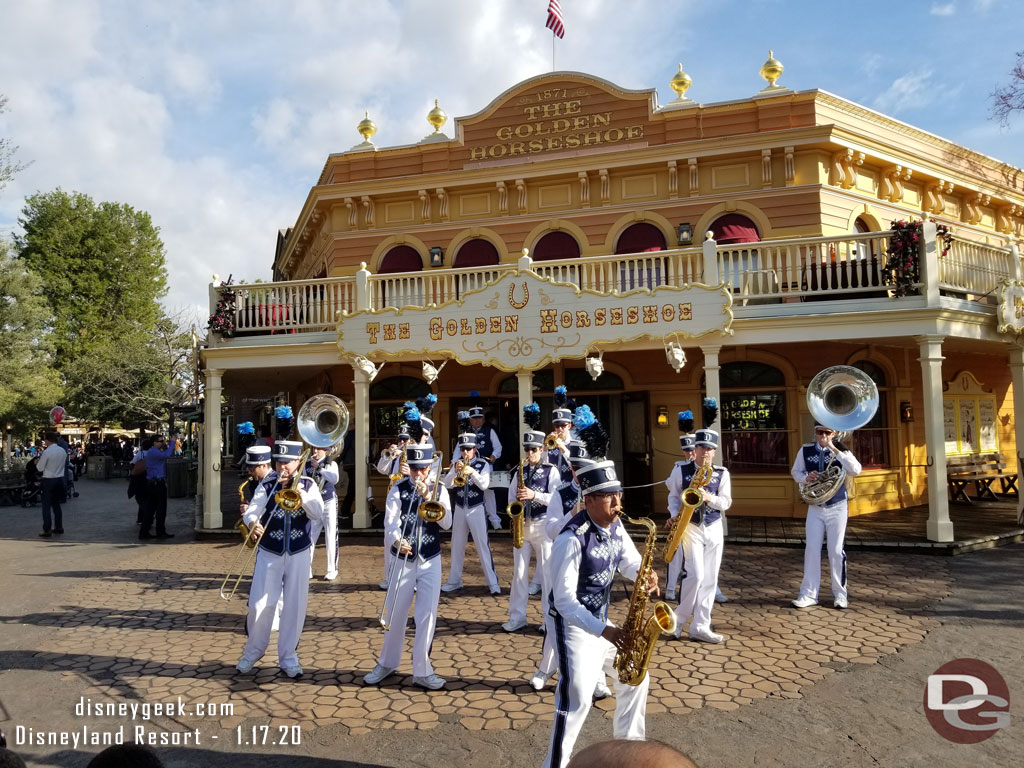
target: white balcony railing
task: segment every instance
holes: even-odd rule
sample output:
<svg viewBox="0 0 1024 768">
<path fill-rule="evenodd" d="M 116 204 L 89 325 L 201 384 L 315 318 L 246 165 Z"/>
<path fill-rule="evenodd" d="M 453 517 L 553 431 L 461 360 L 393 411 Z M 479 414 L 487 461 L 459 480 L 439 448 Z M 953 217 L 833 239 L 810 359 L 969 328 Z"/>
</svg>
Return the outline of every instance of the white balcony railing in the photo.
<svg viewBox="0 0 1024 768">
<path fill-rule="evenodd" d="M 702 282 L 709 285 L 723 282 L 732 288 L 737 306 L 825 300 L 883 298 L 892 294 L 882 275 L 890 232 L 874 232 L 827 237 L 809 237 L 720 246 L 712 241 L 688 249 L 550 261 L 532 262 L 532 268 L 542 276 L 598 292 L 613 293 Z M 245 337 L 282 333 L 333 331 L 338 314 L 359 309 L 437 305 L 460 299 L 466 292 L 486 286 L 517 265 L 502 264 L 484 267 L 376 275 L 362 271 L 351 277 L 211 287 L 211 314 L 223 295 L 235 298 L 227 303 L 234 323 L 233 335 Z M 942 242 L 929 243 L 921 263 L 920 282 L 915 285 L 928 302 L 938 301 L 940 292 L 986 303 L 1001 278 L 1020 279 L 1021 271 L 1017 250 L 955 239 L 947 256 L 941 257 Z"/>
</svg>

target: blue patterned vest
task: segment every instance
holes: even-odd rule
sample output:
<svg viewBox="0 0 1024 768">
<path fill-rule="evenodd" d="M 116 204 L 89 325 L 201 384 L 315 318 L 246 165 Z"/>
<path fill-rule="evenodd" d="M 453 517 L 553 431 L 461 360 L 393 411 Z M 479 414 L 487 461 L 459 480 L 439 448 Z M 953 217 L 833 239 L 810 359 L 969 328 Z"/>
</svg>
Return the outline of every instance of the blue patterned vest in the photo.
<svg viewBox="0 0 1024 768">
<path fill-rule="evenodd" d="M 554 466 L 558 469 L 560 476 L 559 491 L 574 482 L 574 474 L 571 466 L 568 460 L 564 455 L 560 449 L 546 450 L 547 462 Z"/>
<path fill-rule="evenodd" d="M 802 445 L 802 450 L 806 472 L 816 471 L 821 473 L 828 466 L 832 453 L 827 449 L 820 449 L 816 443 Z M 826 507 L 831 506 L 847 499 L 847 491 L 845 483 L 840 485 L 838 492 L 830 499 L 820 506 Z M 838 464 L 838 458 L 834 463 Z"/>
<path fill-rule="evenodd" d="M 544 493 L 548 492 L 549 479 L 552 473 L 557 475 L 558 469 L 549 464 L 532 465 L 528 463 L 524 465 L 523 482 L 526 487 L 537 492 Z M 524 506 L 527 519 L 533 520 L 540 519 L 546 516 L 547 504 L 539 504 L 529 500 L 524 502 Z M 516 497 L 514 489 L 518 487 L 518 476 L 510 488 L 510 497 Z"/>
<path fill-rule="evenodd" d="M 401 513 L 399 530 L 400 538 L 406 539 L 412 547 L 410 558 L 422 557 L 425 561 L 439 556 L 441 549 L 441 527 L 436 523 L 429 523 L 422 520 L 417 513 L 419 505 L 423 500 L 416 491 L 414 482 L 410 477 L 406 477 L 395 486 L 398 490 Z M 396 543 L 390 548 L 393 555 L 401 557 Z"/>
<path fill-rule="evenodd" d="M 332 499 L 336 498 L 336 489 L 333 483 L 324 480 L 321 486 L 321 482 L 323 478 L 320 471 L 321 465 L 313 460 L 308 460 L 304 469 L 303 475 L 312 479 L 321 489 L 322 497 L 325 503 Z"/>
<path fill-rule="evenodd" d="M 477 442 L 477 456 L 485 459 L 493 455 L 494 447 L 494 443 L 491 437 L 494 431 L 490 424 L 484 423 L 480 429 L 475 431 Z"/>
<path fill-rule="evenodd" d="M 569 484 L 559 489 L 559 493 L 562 506 L 562 510 L 563 514 L 575 514 L 575 508 L 580 496 L 580 486 L 574 481 Z"/>
<path fill-rule="evenodd" d="M 721 511 L 713 509 L 703 504 L 693 511 L 690 522 L 696 525 L 713 523 L 721 518 Z M 713 471 L 711 479 L 705 487 L 710 494 L 717 495 L 725 467 L 713 465 Z M 683 464 L 679 464 L 683 489 L 688 488 L 696 471 L 697 465 L 692 461 Z"/>
<path fill-rule="evenodd" d="M 581 547 L 581 559 L 579 565 L 576 599 L 593 615 L 602 621 L 606 618 L 610 595 L 615 575 L 623 550 L 621 541 L 592 522 L 586 511 L 582 511 L 567 522 L 563 532 L 569 531 L 579 540 Z M 550 610 L 554 611 L 554 599 L 552 593 L 549 597 Z"/>
<path fill-rule="evenodd" d="M 457 506 L 462 507 L 468 510 L 481 505 L 484 503 L 484 492 L 470 478 L 463 487 L 453 487 L 448 492 L 453 495 L 453 506 Z M 482 473 L 484 469 L 489 463 L 484 459 L 477 456 L 469 462 L 470 464 L 477 472 Z"/>
<path fill-rule="evenodd" d="M 276 503 L 275 494 L 279 487 L 277 476 L 273 475 L 265 479 L 262 484 L 267 494 L 268 500 L 263 517 L 270 516 L 264 524 L 265 530 L 259 541 L 260 548 L 277 555 L 287 554 L 297 554 L 311 547 L 309 532 L 309 520 L 303 508 L 292 514 L 279 508 Z M 301 477 L 300 484 L 302 489 L 308 491 L 313 485 L 313 481 L 307 477 Z"/>
</svg>

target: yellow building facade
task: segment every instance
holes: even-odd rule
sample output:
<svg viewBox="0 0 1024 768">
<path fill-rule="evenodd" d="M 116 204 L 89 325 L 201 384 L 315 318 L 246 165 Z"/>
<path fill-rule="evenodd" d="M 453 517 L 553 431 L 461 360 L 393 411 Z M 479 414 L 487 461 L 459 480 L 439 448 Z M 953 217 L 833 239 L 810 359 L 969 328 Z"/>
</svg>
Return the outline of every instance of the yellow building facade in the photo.
<svg viewBox="0 0 1024 768">
<path fill-rule="evenodd" d="M 477 389 L 506 447 L 506 464 L 518 461 L 520 406 L 534 399 L 548 410 L 555 385 L 596 410 L 613 435 L 612 456 L 623 465 L 629 508 L 664 513 L 664 480 L 678 457 L 677 411 L 699 409 L 704 395 L 720 402 L 721 460 L 733 470 L 734 514 L 801 517 L 807 512 L 787 471 L 813 429 L 804 391 L 816 372 L 838 363 L 862 368 L 878 384 L 881 404 L 874 419 L 850 439 L 866 470 L 857 479 L 851 514 L 929 504 L 928 538 L 950 541 L 945 457 L 1001 453 L 1013 470 L 1024 437 L 1014 413 L 1024 402 L 1024 359 L 1018 339 L 1021 268 L 1016 243 L 1024 232 L 1024 194 L 1017 169 L 820 90 L 794 92 L 776 84 L 769 67 L 769 87 L 747 99 L 705 105 L 688 100 L 682 70 L 671 82 L 679 98 L 661 107 L 653 90 L 632 91 L 583 73 L 557 72 L 527 80 L 502 93 L 479 113 L 456 119 L 450 138 L 439 106 L 427 117 L 434 130 L 418 143 L 380 149 L 369 117 L 359 126 L 364 142 L 328 158 L 293 227 L 279 234 L 272 283 L 210 287 L 211 311 L 224 308 L 234 327 L 211 333 L 202 355 L 207 387 L 203 492 L 203 527 L 220 527 L 220 468 L 236 450 L 231 425 L 246 420 L 269 425 L 268 406 L 330 392 L 350 403 L 358 457 L 376 456 L 393 435 L 401 402 L 434 391 L 437 446 L 450 459 L 458 412 Z M 893 221 L 922 220 L 912 271 L 902 276 L 885 271 Z M 355 528 L 371 524 L 368 491 L 381 503 L 386 481 L 356 462 Z"/>
</svg>

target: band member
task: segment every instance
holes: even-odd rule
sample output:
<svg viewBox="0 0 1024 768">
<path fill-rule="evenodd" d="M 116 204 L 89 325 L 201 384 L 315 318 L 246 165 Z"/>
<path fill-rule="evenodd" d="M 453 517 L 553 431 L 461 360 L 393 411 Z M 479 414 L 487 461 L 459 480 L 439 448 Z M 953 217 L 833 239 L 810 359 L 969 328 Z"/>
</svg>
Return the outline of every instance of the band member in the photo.
<svg viewBox="0 0 1024 768">
<path fill-rule="evenodd" d="M 422 430 L 422 435 L 417 444 L 428 447 L 431 456 L 436 449 L 435 442 L 432 435 L 435 426 L 432 416 L 432 411 L 437 401 L 437 396 L 431 393 L 423 397 L 416 399 L 415 404 L 420 414 L 420 422 Z"/>
<path fill-rule="evenodd" d="M 454 462 L 443 481 L 454 501 L 451 546 L 451 562 L 448 580 L 440 589 L 447 594 L 463 588 L 462 573 L 468 534 L 472 534 L 475 549 L 491 595 L 500 595 L 500 589 L 488 543 L 487 524 L 484 507 L 484 493 L 489 487 L 491 468 L 489 463 L 476 455 L 476 433 L 468 432 L 459 435 L 458 447 L 461 452 L 461 460 Z M 456 485 L 457 477 L 464 481 L 461 486 Z"/>
<path fill-rule="evenodd" d="M 264 654 L 268 645 L 278 599 L 284 594 L 278 639 L 278 659 L 281 668 L 288 677 L 295 678 L 303 673 L 296 651 L 305 619 L 312 557 L 312 544 L 310 538 L 310 522 L 323 518 L 323 500 L 315 483 L 309 477 L 300 477 L 298 486 L 302 506 L 292 513 L 278 507 L 276 492 L 292 486 L 293 480 L 300 471 L 299 463 L 303 445 L 294 441 L 279 441 L 275 443 L 273 456 L 276 463 L 276 476 L 269 476 L 259 485 L 243 517 L 258 542 L 258 550 L 251 587 L 247 623 L 248 638 L 237 666 L 239 672 L 247 674 Z"/>
<path fill-rule="evenodd" d="M 271 463 L 271 451 L 269 447 L 255 445 L 248 448 L 246 452 L 245 461 L 250 477 L 254 482 L 249 489 L 267 479 L 269 475 L 273 474 L 273 469 Z M 245 514 L 248 503 L 242 503 L 241 515 Z"/>
<path fill-rule="evenodd" d="M 847 561 L 843 545 L 848 515 L 848 491 L 844 482 L 832 497 L 818 505 L 809 505 L 806 521 L 806 546 L 804 558 L 804 573 L 799 595 L 791 604 L 799 609 L 817 605 L 821 571 L 821 547 L 826 534 L 834 608 L 842 609 L 848 608 L 847 573 Z M 847 447 L 835 439 L 835 430 L 819 423 L 815 428 L 815 442 L 804 444 L 795 459 L 791 474 L 798 484 L 815 482 L 833 460 L 841 465 L 849 478 L 858 475 L 863 467 Z"/>
<path fill-rule="evenodd" d="M 575 508 L 578 497 L 578 488 L 576 484 L 569 454 L 568 445 L 571 439 L 570 429 L 572 422 L 572 411 L 569 406 L 566 387 L 559 385 L 554 389 L 554 401 L 555 407 L 552 413 L 552 430 L 546 438 L 545 447 L 548 461 L 558 469 L 561 476 L 559 489 L 563 510 L 563 514 Z M 540 593 L 544 576 L 539 569 L 535 568 L 529 591 L 530 596 Z M 547 448 L 548 441 L 554 439 L 556 448 Z"/>
<path fill-rule="evenodd" d="M 314 550 L 322 528 L 325 536 L 326 569 L 324 580 L 333 581 L 338 578 L 338 542 L 337 535 L 338 503 L 336 487 L 340 475 L 337 463 L 332 459 L 328 459 L 326 450 L 321 448 L 313 448 L 311 458 L 307 463 L 304 474 L 314 480 L 320 490 L 324 503 L 324 513 L 322 525 L 316 521 L 312 521 L 310 535 Z"/>
<path fill-rule="evenodd" d="M 711 631 L 711 613 L 715 597 L 723 547 L 722 513 L 732 505 L 731 478 L 727 469 L 713 464 L 720 434 L 710 429 L 700 429 L 695 434 L 694 462 L 680 466 L 680 481 L 683 488 L 688 488 L 697 469 L 706 463 L 713 467 L 709 482 L 698 490 L 703 502 L 693 511 L 681 544 L 685 573 L 681 586 L 679 604 L 675 611 L 677 619 L 676 637 L 681 637 L 683 624 L 692 616 L 693 620 L 689 628 L 689 639 L 712 643 L 721 643 L 724 637 Z M 706 424 L 714 420 L 705 418 Z"/>
<path fill-rule="evenodd" d="M 616 700 L 613 730 L 616 738 L 643 740 L 646 733 L 645 718 L 649 676 L 645 676 L 638 686 L 629 686 L 619 682 L 614 666 L 616 643 L 622 640 L 622 631 L 606 621 L 615 572 L 619 571 L 628 579 L 635 579 L 642 557 L 618 520 L 621 509 L 621 485 L 616 477 L 613 462 L 603 459 L 608 436 L 604 433 L 604 449 L 584 438 L 596 462 L 577 471 L 577 475 L 584 499 L 585 510 L 571 518 L 555 541 L 550 565 L 552 604 L 550 620 L 556 641 L 559 675 L 556 691 L 554 727 L 543 768 L 563 768 L 568 764 L 572 750 L 591 706 L 595 685 L 602 675 L 609 674 L 615 678 Z M 657 591 L 657 576 L 652 570 L 647 588 Z"/>
<path fill-rule="evenodd" d="M 392 488 L 386 500 L 385 539 L 392 552 L 393 560 L 391 578 L 394 582 L 385 598 L 389 628 L 385 633 L 381 654 L 375 668 L 362 679 L 366 685 L 376 685 L 395 672 L 402 660 L 408 615 L 415 595 L 415 637 L 413 647 L 413 684 L 431 690 L 442 689 L 447 681 L 435 674 L 429 658 L 436 622 L 441 583 L 441 529 L 451 529 L 452 517 L 448 492 L 442 484 L 435 488 L 436 479 L 429 476 L 433 453 L 421 445 L 407 448 L 407 459 L 411 473 Z M 426 522 L 417 514 L 420 504 L 435 496 L 446 512 L 439 522 Z"/>
<path fill-rule="evenodd" d="M 532 554 L 536 554 L 537 567 L 543 573 L 552 544 L 545 531 L 546 515 L 561 513 L 561 502 L 557 488 L 560 482 L 560 475 L 557 469 L 544 460 L 543 445 L 545 438 L 544 432 L 529 430 L 523 435 L 524 463 L 513 472 L 510 482 L 510 494 L 524 505 L 524 526 L 525 532 L 523 546 L 514 550 L 514 574 L 510 594 L 509 620 L 501 626 L 507 632 L 516 632 L 527 625 L 526 615 L 528 598 L 529 565 Z M 542 592 L 542 615 L 546 615 L 548 610 L 548 595 Z M 524 408 L 524 420 L 528 418 Z"/>
<path fill-rule="evenodd" d="M 682 482 L 682 469 L 692 463 L 695 447 L 693 434 L 684 434 L 693 429 L 693 419 L 691 410 L 678 413 L 678 419 L 680 431 L 685 433 L 680 436 L 682 459 L 675 463 L 669 477 L 664 481 L 668 489 L 668 508 L 670 523 L 669 527 L 680 511 L 682 493 L 689 485 Z M 683 552 L 680 546 L 668 566 L 668 575 L 665 587 L 665 599 L 671 601 L 676 599 L 676 591 L 683 568 Z"/>
<path fill-rule="evenodd" d="M 471 427 L 477 436 L 477 454 L 488 461 L 493 471 L 494 464 L 502 456 L 502 446 L 497 433 L 490 424 L 485 424 L 483 405 L 478 390 L 470 393 L 471 403 L 469 414 Z M 488 489 L 484 494 L 486 516 L 493 529 L 498 529 L 502 526 L 497 511 L 494 490 Z"/>
<path fill-rule="evenodd" d="M 395 442 L 384 449 L 375 467 L 380 474 L 387 476 L 398 474 L 408 475 L 408 467 L 403 461 L 403 452 L 409 440 L 408 424 L 403 423 Z"/>
</svg>

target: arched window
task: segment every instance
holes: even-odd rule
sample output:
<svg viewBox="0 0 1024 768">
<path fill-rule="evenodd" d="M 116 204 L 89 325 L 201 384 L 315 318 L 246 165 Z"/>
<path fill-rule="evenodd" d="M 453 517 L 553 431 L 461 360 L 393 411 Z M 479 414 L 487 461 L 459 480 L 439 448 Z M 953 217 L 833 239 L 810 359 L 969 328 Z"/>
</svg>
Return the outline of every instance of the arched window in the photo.
<svg viewBox="0 0 1024 768">
<path fill-rule="evenodd" d="M 496 247 L 491 242 L 477 237 L 464 243 L 458 249 L 452 263 L 453 268 L 465 268 L 495 265 L 499 263 L 500 256 Z"/>
<path fill-rule="evenodd" d="M 851 434 L 848 445 L 864 468 L 883 468 L 889 466 L 889 425 L 887 401 L 888 386 L 884 370 L 877 364 L 863 359 L 851 365 L 865 372 L 876 384 L 879 394 L 879 404 L 873 418 L 863 427 L 856 430 Z"/>
<path fill-rule="evenodd" d="M 568 233 L 560 231 L 553 231 L 545 234 L 536 242 L 530 256 L 536 261 L 559 260 L 570 260 L 579 258 L 581 251 L 580 245 L 573 236 Z"/>
<path fill-rule="evenodd" d="M 787 473 L 789 469 L 785 380 L 782 371 L 769 365 L 753 361 L 739 361 L 721 365 L 720 374 L 721 461 L 735 474 Z"/>
<path fill-rule="evenodd" d="M 421 255 L 409 245 L 399 245 L 390 249 L 381 260 L 378 270 L 378 274 L 421 271 L 423 267 Z"/>
<path fill-rule="evenodd" d="M 729 213 L 719 217 L 710 225 L 709 230 L 713 232 L 713 236 L 717 244 L 728 244 L 757 242 L 761 240 L 759 232 L 753 221 L 745 215 L 734 213 Z"/>
<path fill-rule="evenodd" d="M 639 222 L 631 225 L 621 232 L 616 242 L 615 255 L 661 251 L 667 248 L 665 238 L 660 229 L 648 222 Z"/>
</svg>

